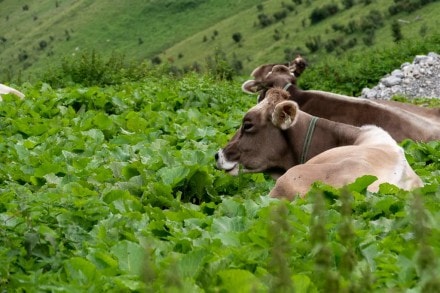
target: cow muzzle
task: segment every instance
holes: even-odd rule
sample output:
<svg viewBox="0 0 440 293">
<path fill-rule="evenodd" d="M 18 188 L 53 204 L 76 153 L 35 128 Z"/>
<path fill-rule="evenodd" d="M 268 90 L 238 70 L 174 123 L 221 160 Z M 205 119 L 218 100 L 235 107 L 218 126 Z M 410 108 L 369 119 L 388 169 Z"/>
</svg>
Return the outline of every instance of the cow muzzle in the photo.
<svg viewBox="0 0 440 293">
<path fill-rule="evenodd" d="M 237 176 L 239 173 L 239 166 L 238 162 L 232 162 L 227 160 L 222 149 L 220 149 L 215 155 L 216 163 L 216 167 L 219 169 L 223 170 L 232 175 Z"/>
</svg>

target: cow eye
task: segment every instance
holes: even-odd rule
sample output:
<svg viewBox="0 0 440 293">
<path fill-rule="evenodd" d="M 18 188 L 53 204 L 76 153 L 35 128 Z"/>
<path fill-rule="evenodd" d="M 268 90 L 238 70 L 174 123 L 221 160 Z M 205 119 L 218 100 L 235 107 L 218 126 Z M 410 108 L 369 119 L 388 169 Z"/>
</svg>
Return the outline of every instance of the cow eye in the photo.
<svg viewBox="0 0 440 293">
<path fill-rule="evenodd" d="M 249 121 L 245 121 L 244 123 L 243 121 L 243 129 L 245 132 L 249 132 L 252 131 L 253 127 L 254 127 L 253 123 Z"/>
</svg>

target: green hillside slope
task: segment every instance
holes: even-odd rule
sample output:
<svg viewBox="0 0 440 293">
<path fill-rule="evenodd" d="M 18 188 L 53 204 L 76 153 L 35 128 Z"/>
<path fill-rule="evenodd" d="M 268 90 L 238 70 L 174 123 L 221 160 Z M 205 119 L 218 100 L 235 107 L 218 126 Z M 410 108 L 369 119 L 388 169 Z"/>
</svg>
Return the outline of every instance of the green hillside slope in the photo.
<svg viewBox="0 0 440 293">
<path fill-rule="evenodd" d="M 37 0 L 33 1 L 1 0 L 0 8 L 0 81 L 14 80 L 19 76 L 27 77 L 50 65 L 59 64 L 62 58 L 93 49 L 103 55 L 109 55 L 116 52 L 138 62 L 149 60 L 156 62 L 169 62 L 179 68 L 203 67 L 217 53 L 223 53 L 234 68 L 247 75 L 249 71 L 260 63 L 286 60 L 300 52 L 313 62 L 318 62 L 328 54 L 339 55 L 350 50 L 361 50 L 366 47 L 387 47 L 393 43 L 395 36 L 392 31 L 392 23 L 396 24 L 402 38 L 417 41 L 422 37 L 438 33 L 440 2 L 422 1 L 425 6 L 409 8 L 398 13 L 390 8 L 395 5 L 393 0 L 343 0 L 339 1 L 279 0 L 254 1 L 250 0 L 152 0 L 147 2 L 139 0 L 126 1 L 56 0 Z M 402 0 L 395 3 L 417 2 Z M 329 10 L 332 14 L 326 15 Z"/>
<path fill-rule="evenodd" d="M 308 59 L 317 62 L 329 54 L 336 56 L 343 54 L 348 51 L 362 50 L 368 47 L 382 48 L 391 46 L 395 42 L 392 30 L 392 24 L 397 23 L 403 40 L 411 39 L 417 42 L 426 36 L 439 32 L 440 20 L 437 16 L 440 11 L 440 3 L 431 3 L 410 13 L 402 12 L 391 16 L 389 11 L 394 2 L 393 0 L 373 1 L 368 6 L 359 2 L 346 10 L 341 3 L 335 5 L 340 9 L 336 14 L 316 23 L 311 24 L 311 15 L 316 11 L 324 7 L 326 3 L 337 3 L 337 1 L 291 1 L 303 3 L 299 5 L 280 0 L 265 1 L 262 9 L 255 5 L 247 10 L 238 13 L 212 27 L 200 32 L 170 48 L 162 54 L 163 59 L 174 60 L 176 66 L 187 66 L 202 61 L 216 50 L 220 50 L 225 53 L 230 62 L 244 68 L 246 73 L 259 64 L 270 62 L 290 61 L 298 53 L 304 54 Z M 271 23 L 267 25 L 262 24 L 261 15 L 265 15 L 270 19 Z M 242 37 L 238 42 L 233 39 L 234 34 L 238 34 Z M 217 36 L 212 37 L 215 31 Z"/>
<path fill-rule="evenodd" d="M 79 0 L 40 0 L 32 1 L 2 0 L 0 4 L 0 44 L 1 78 L 14 75 L 23 70 L 28 71 L 59 61 L 65 55 L 77 54 L 82 51 L 93 49 L 104 54 L 110 54 L 115 51 L 137 60 L 149 59 L 164 50 L 201 30 L 214 25 L 223 19 L 230 16 L 232 12 L 262 1 L 243 0 L 239 1 L 231 0 L 185 0 L 119 1 L 105 0 L 101 1 Z"/>
</svg>

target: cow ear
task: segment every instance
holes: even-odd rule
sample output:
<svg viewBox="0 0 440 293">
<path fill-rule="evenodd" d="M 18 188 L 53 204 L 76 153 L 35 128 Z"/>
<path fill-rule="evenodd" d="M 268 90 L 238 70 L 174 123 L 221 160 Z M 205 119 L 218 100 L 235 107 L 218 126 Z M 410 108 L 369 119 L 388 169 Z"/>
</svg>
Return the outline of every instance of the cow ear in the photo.
<svg viewBox="0 0 440 293">
<path fill-rule="evenodd" d="M 285 130 L 289 128 L 295 124 L 297 116 L 298 106 L 295 102 L 291 101 L 283 101 L 275 106 L 274 111 L 272 114 L 272 123 L 283 130 Z"/>
<path fill-rule="evenodd" d="M 299 55 L 293 60 L 292 64 L 289 67 L 290 70 L 294 75 L 297 79 L 303 73 L 307 66 L 308 65 L 305 59 L 300 55 Z"/>
<path fill-rule="evenodd" d="M 262 89 L 261 82 L 254 80 L 248 80 L 242 84 L 242 91 L 246 93 L 253 94 L 254 94 L 261 90 Z"/>
</svg>

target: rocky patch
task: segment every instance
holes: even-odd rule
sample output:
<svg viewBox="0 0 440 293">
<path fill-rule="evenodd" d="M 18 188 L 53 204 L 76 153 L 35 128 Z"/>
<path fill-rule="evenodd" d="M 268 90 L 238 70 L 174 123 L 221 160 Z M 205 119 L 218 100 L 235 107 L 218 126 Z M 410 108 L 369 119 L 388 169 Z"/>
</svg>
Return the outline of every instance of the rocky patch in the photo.
<svg viewBox="0 0 440 293">
<path fill-rule="evenodd" d="M 440 98 L 440 55 L 436 53 L 432 52 L 427 55 L 419 55 L 415 57 L 412 63 L 407 62 L 401 65 L 400 69 L 396 69 L 390 74 L 382 78 L 377 86 L 373 87 L 372 89 L 364 88 L 362 92 L 361 97 L 369 99 L 390 99 L 397 94 L 409 98 Z"/>
</svg>

